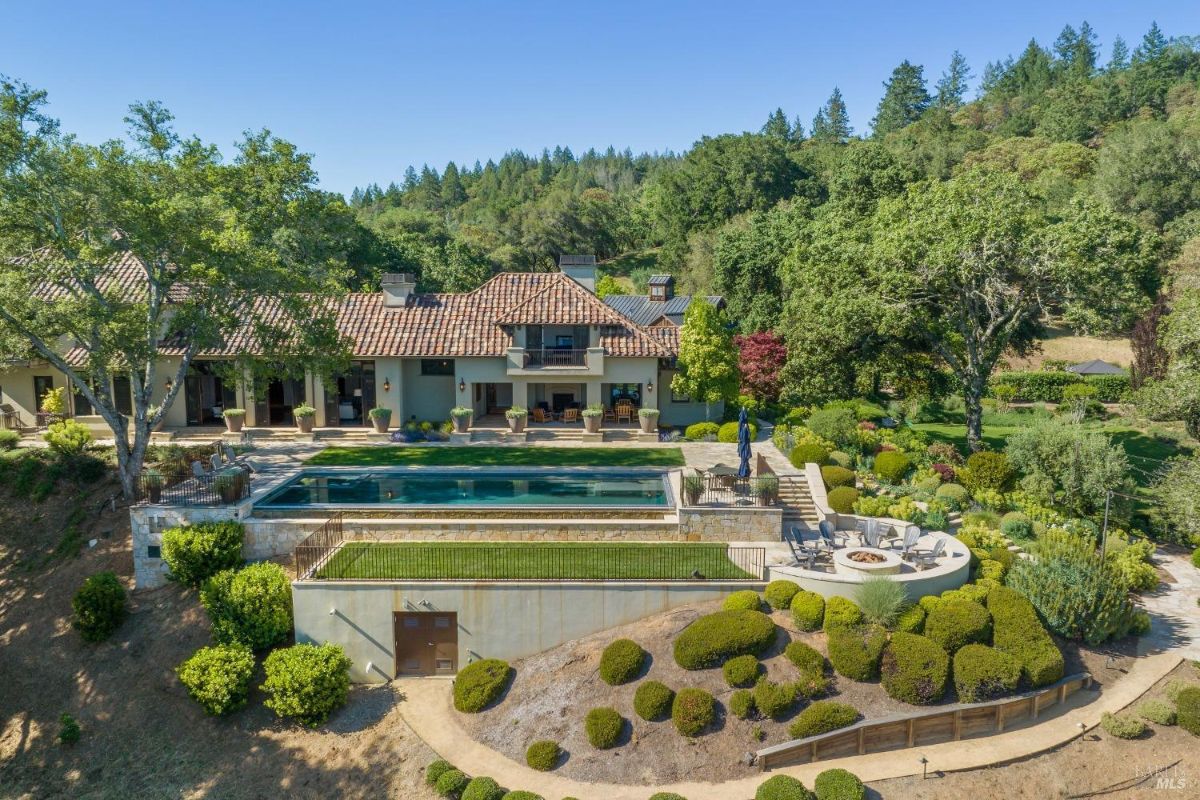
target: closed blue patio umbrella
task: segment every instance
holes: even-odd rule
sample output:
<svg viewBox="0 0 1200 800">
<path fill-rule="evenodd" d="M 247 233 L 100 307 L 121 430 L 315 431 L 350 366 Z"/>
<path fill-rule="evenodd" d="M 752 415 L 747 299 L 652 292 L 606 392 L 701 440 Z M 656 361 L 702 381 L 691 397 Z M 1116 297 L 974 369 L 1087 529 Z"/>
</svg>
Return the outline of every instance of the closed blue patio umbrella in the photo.
<svg viewBox="0 0 1200 800">
<path fill-rule="evenodd" d="M 744 406 L 739 413 L 738 428 L 738 453 L 740 460 L 738 472 L 738 477 L 747 478 L 751 475 L 750 463 L 751 453 L 750 430 L 747 413 Z"/>
</svg>

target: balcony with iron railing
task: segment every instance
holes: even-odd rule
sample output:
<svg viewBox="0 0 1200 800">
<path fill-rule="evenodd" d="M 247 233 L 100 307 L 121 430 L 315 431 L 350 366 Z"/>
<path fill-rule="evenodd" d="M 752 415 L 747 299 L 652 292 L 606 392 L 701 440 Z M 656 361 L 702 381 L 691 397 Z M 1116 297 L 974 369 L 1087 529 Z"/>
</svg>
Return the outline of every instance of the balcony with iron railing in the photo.
<svg viewBox="0 0 1200 800">
<path fill-rule="evenodd" d="M 586 348 L 562 348 L 550 347 L 536 348 L 512 347 L 508 350 L 508 375 L 534 373 L 547 369 L 567 371 L 581 375 L 603 375 L 604 349 L 600 347 Z"/>
</svg>

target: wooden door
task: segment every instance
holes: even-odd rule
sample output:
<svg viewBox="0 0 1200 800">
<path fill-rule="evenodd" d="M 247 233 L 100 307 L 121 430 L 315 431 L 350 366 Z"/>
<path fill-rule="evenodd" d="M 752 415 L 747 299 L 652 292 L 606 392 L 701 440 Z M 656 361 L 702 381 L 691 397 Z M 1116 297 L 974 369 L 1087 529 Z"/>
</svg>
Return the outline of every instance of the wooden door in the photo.
<svg viewBox="0 0 1200 800">
<path fill-rule="evenodd" d="M 395 673 L 397 677 L 452 675 L 457 672 L 458 643 L 457 638 L 457 616 L 455 612 L 394 612 L 394 619 L 396 666 Z"/>
</svg>

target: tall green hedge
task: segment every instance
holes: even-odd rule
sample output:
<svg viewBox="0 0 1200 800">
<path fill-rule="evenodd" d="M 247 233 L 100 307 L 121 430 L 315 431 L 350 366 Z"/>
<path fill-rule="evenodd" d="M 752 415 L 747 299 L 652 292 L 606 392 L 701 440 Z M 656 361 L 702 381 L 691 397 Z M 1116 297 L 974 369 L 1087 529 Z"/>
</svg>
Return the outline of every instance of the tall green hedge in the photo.
<svg viewBox="0 0 1200 800">
<path fill-rule="evenodd" d="M 171 528 L 163 532 L 161 554 L 173 578 L 189 586 L 199 586 L 203 581 L 224 570 L 235 568 L 241 564 L 244 533 L 243 525 L 237 521 L 201 522 L 187 526 Z"/>
<path fill-rule="evenodd" d="M 996 649 L 1009 654 L 1020 664 L 1022 676 L 1029 685 L 1036 688 L 1056 682 L 1063 677 L 1065 665 L 1063 655 L 1039 620 L 1033 605 L 1023 596 L 1009 587 L 1000 586 L 992 589 L 987 596 L 987 607 L 993 618 L 993 642 Z"/>
<path fill-rule="evenodd" d="M 767 649 L 775 640 L 776 628 L 768 615 L 752 610 L 731 610 L 718 612 L 700 617 L 687 626 L 676 638 L 673 649 L 676 662 L 685 669 L 694 670 L 719 666 L 732 657 L 745 654 L 758 655 Z"/>
<path fill-rule="evenodd" d="M 1021 401 L 1061 403 L 1065 386 L 1081 383 L 1093 386 L 1097 389 L 1097 401 L 1108 403 L 1118 403 L 1131 386 L 1128 375 L 1105 375 L 1083 376 L 1064 371 L 1008 371 L 997 373 L 991 381 L 991 385 L 1005 384 L 1014 386 L 1017 391 L 1016 399 Z"/>
</svg>

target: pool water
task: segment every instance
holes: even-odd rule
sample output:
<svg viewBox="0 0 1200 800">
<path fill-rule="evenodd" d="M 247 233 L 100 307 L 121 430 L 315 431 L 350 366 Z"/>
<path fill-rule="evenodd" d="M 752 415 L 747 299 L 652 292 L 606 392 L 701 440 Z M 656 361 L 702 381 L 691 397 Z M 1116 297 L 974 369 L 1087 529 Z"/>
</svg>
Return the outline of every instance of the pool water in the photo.
<svg viewBox="0 0 1200 800">
<path fill-rule="evenodd" d="M 669 505 L 663 473 L 620 471 L 541 472 L 502 469 L 465 471 L 419 470 L 306 470 L 271 493 L 256 505 L 267 507 L 346 506 L 384 505 L 392 506 L 589 507 L 664 507 Z"/>
</svg>

